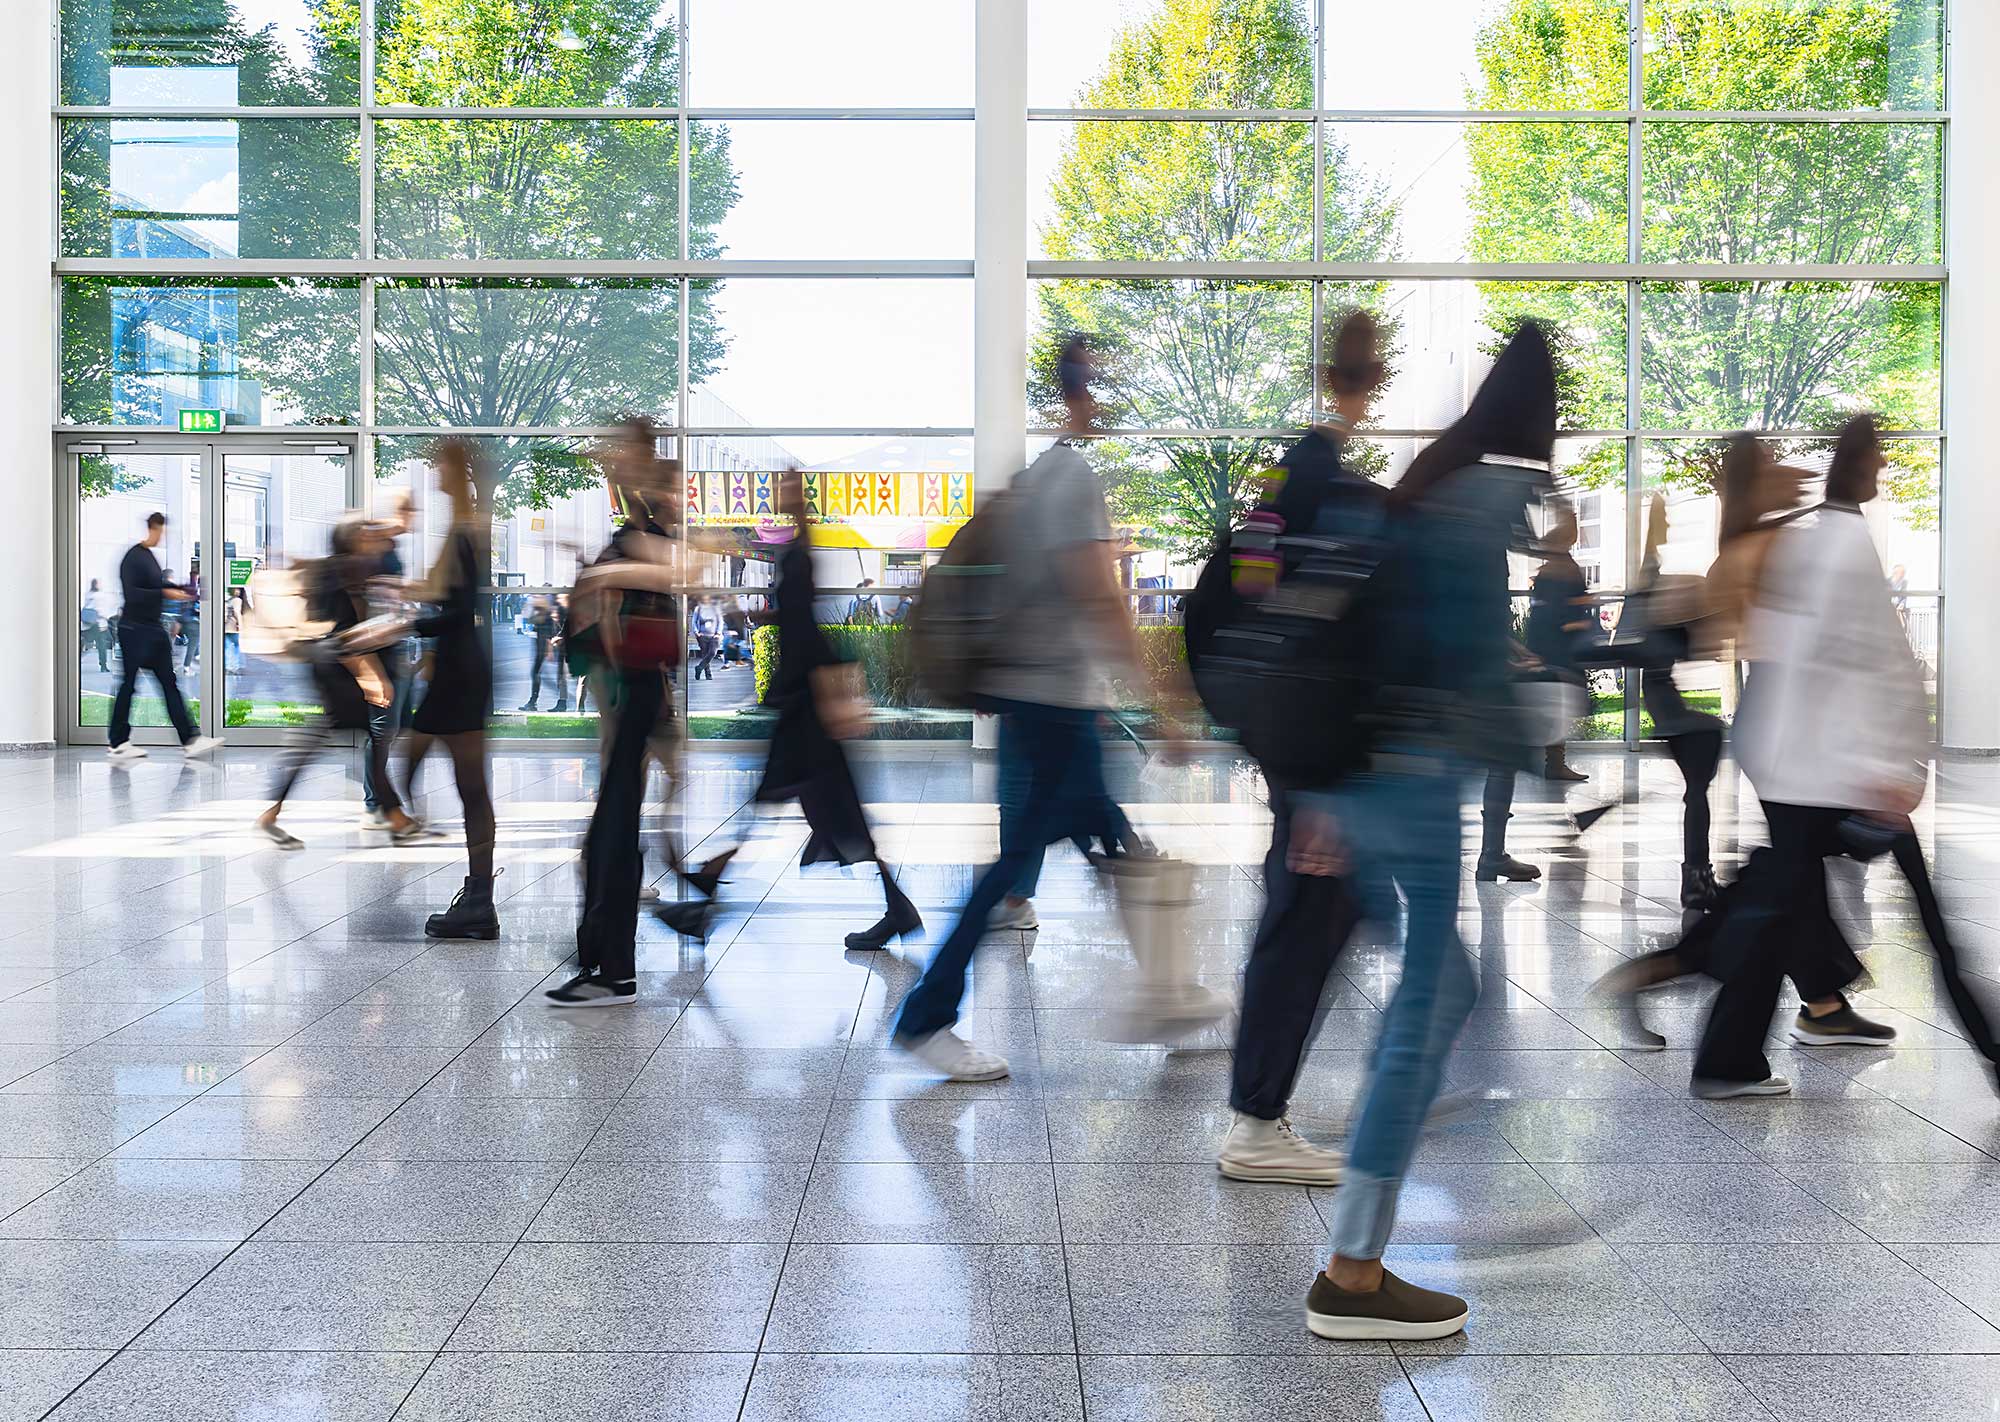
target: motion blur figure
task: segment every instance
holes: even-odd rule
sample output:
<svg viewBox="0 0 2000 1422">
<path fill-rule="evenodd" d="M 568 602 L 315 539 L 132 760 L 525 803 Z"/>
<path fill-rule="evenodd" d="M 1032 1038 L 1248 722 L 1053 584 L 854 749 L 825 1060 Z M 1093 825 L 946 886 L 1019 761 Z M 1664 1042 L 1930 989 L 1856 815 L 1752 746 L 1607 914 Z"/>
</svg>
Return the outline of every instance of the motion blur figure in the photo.
<svg viewBox="0 0 2000 1422">
<path fill-rule="evenodd" d="M 1785 1094 L 1791 1083 L 1771 1073 L 1763 1048 L 1792 944 L 1818 944 L 1818 962 L 1850 982 L 1860 969 L 1830 913 L 1823 860 L 1874 840 L 1885 849 L 1895 836 L 1910 833 L 1909 815 L 1921 801 L 1927 778 L 1928 737 L 1923 684 L 1860 508 L 1876 496 L 1884 458 L 1873 418 L 1860 415 L 1842 427 L 1828 471 L 1825 504 L 1775 537 L 1744 632 L 1757 656 L 1737 720 L 1737 754 L 1764 807 L 1772 841 L 1767 870 L 1758 876 L 1754 896 L 1734 906 L 1743 950 L 1723 955 L 1723 986 L 1711 1009 L 1694 1068 L 1694 1092 L 1707 1097 Z M 1790 1030 L 1794 1041 L 1807 1046 L 1889 1043 L 1895 1031 L 1856 1014 L 1836 986 L 1818 994 L 1801 981 L 1802 1006 Z"/>
<path fill-rule="evenodd" d="M 1377 918 L 1394 921 L 1398 888 L 1406 911 L 1402 975 L 1384 1016 L 1366 1085 L 1352 1115 L 1344 1172 L 1330 1228 L 1331 1261 L 1309 1291 L 1306 1325 L 1322 1338 L 1433 1339 L 1460 1331 L 1468 1316 L 1464 1299 L 1408 1284 L 1382 1267 L 1403 1183 L 1450 1050 L 1478 994 L 1477 974 L 1457 929 L 1461 859 L 1460 812 L 1468 777 L 1497 754 L 1518 765 L 1526 756 L 1509 673 L 1508 547 L 1521 513 L 1522 470 L 1546 476 L 1556 425 L 1555 369 L 1541 328 L 1527 323 L 1513 336 L 1463 417 L 1417 457 L 1390 497 L 1384 624 L 1377 639 L 1373 750 L 1363 768 L 1294 810 L 1291 867 L 1301 873 L 1353 872 Z"/>
<path fill-rule="evenodd" d="M 407 805 L 417 804 L 416 785 L 423 760 L 433 743 L 441 740 L 449 753 L 464 820 L 469 873 L 447 909 L 426 919 L 425 934 L 440 938 L 497 939 L 500 930 L 493 894 L 496 823 L 486 764 L 486 730 L 491 708 L 492 669 L 483 627 L 481 590 L 490 572 L 487 530 L 478 495 L 478 456 L 469 442 L 446 438 L 433 449 L 432 460 L 440 487 L 452 507 L 452 521 L 437 562 L 419 596 L 434 609 L 414 621 L 415 633 L 432 639 L 429 677 L 407 738 Z"/>
<path fill-rule="evenodd" d="M 1301 794 L 1326 788 L 1333 775 L 1305 777 L 1274 764 L 1263 768 L 1273 820 L 1271 844 L 1264 861 L 1265 907 L 1247 960 L 1231 1081 L 1232 1125 L 1216 1160 L 1221 1174 L 1239 1180 L 1330 1185 L 1340 1180 L 1340 1155 L 1306 1140 L 1292 1127 L 1286 1112 L 1299 1069 L 1309 1047 L 1328 976 L 1362 915 L 1358 896 L 1342 876 L 1296 874 L 1289 863 L 1294 806 Z M 1334 413 L 1299 439 L 1281 460 L 1258 512 L 1267 526 L 1317 540 L 1372 541 L 1380 539 L 1386 490 L 1343 466 L 1342 444 L 1365 415 L 1384 378 L 1375 322 L 1365 311 L 1348 316 L 1331 343 L 1321 383 Z M 1297 558 L 1283 551 L 1295 546 L 1280 536 L 1272 556 L 1279 565 Z M 1198 637 L 1199 611 L 1189 613 L 1189 637 Z M 1271 567 L 1274 587 L 1284 581 L 1288 567 Z"/>
<path fill-rule="evenodd" d="M 325 748 L 334 730 L 371 730 L 372 713 L 390 705 L 394 690 L 377 651 L 342 648 L 342 640 L 369 618 L 368 583 L 379 563 L 380 549 L 362 515 L 350 512 L 333 527 L 330 555 L 304 568 L 310 617 L 328 628 L 307 666 L 319 701 L 319 714 L 293 734 L 274 783 L 273 804 L 254 822 L 259 833 L 283 850 L 303 849 L 303 842 L 279 825 L 280 813 L 299 774 Z M 388 741 L 371 733 L 366 741 L 370 772 L 382 789 L 382 812 L 394 839 L 412 838 L 418 827 L 402 809 L 387 775 Z"/>
<path fill-rule="evenodd" d="M 220 740 L 198 734 L 179 690 L 174 668 L 172 641 L 162 622 L 167 603 L 187 603 L 191 595 L 164 574 L 154 552 L 164 537 L 168 518 L 158 511 L 148 516 L 144 539 L 127 550 L 120 564 L 122 604 L 118 620 L 120 678 L 110 717 L 108 759 L 117 765 L 145 758 L 146 750 L 131 741 L 130 711 L 140 671 L 154 675 L 170 722 L 178 735 L 185 755 L 191 759 L 208 755 L 220 746 Z"/>
<path fill-rule="evenodd" d="M 414 520 L 412 500 L 406 489 L 392 493 L 381 517 L 371 525 L 371 546 L 376 550 L 371 573 L 377 599 L 394 603 L 402 603 L 407 597 L 406 570 L 397 542 L 411 531 Z M 404 659 L 410 638 L 381 648 L 376 655 L 391 692 L 387 705 L 369 707 L 368 734 L 371 744 L 391 745 L 402 730 L 411 687 L 410 668 Z M 378 830 L 390 829 L 392 823 L 382 807 L 394 795 L 388 776 L 386 755 L 379 763 L 372 754 L 363 762 L 363 826 Z"/>
</svg>

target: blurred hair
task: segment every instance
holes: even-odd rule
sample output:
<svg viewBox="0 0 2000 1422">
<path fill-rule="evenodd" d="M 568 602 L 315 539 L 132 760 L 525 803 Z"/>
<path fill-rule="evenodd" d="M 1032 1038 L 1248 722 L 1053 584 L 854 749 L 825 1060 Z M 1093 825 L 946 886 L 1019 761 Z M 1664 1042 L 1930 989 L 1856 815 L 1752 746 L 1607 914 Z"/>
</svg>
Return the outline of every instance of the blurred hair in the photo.
<svg viewBox="0 0 2000 1422">
<path fill-rule="evenodd" d="M 657 454 L 661 428 L 650 416 L 634 412 L 620 417 L 616 423 L 619 439 L 629 443 L 646 443 L 650 452 Z"/>
<path fill-rule="evenodd" d="M 1340 321 L 1331 339 L 1324 348 L 1324 367 L 1330 391 L 1343 394 L 1362 393 L 1373 388 L 1380 380 L 1383 369 L 1379 346 L 1379 328 L 1374 316 L 1366 310 L 1357 308 L 1347 313 Z"/>
<path fill-rule="evenodd" d="M 1062 397 L 1066 402 L 1080 399 L 1089 394 L 1089 382 L 1094 364 L 1091 344 L 1088 337 L 1081 333 L 1073 333 L 1064 339 L 1059 348 L 1057 359 L 1057 376 Z"/>
<path fill-rule="evenodd" d="M 146 525 L 149 529 L 165 526 L 168 521 L 166 516 L 163 512 L 155 511 L 147 516 Z"/>
<path fill-rule="evenodd" d="M 336 557 L 350 557 L 359 551 L 368 526 L 365 516 L 357 511 L 350 511 L 341 516 L 334 524 L 330 533 L 330 550 Z"/>
<path fill-rule="evenodd" d="M 1841 426 L 1827 471 L 1825 493 L 1827 500 L 1842 503 L 1860 503 L 1864 495 L 1869 494 L 1877 471 L 1863 467 L 1864 457 L 1881 449 L 1876 416 L 1865 413 L 1851 418 Z"/>
<path fill-rule="evenodd" d="M 1768 511 L 1758 505 L 1762 495 L 1759 487 L 1764 461 L 1763 451 L 1757 437 L 1747 432 L 1740 432 L 1730 438 L 1722 460 L 1719 492 L 1720 500 L 1718 548 L 1756 527 Z"/>
<path fill-rule="evenodd" d="M 1556 371 L 1547 335 L 1538 323 L 1526 320 L 1516 329 L 1462 416 L 1417 456 L 1389 497 L 1396 507 L 1414 503 L 1448 475 L 1491 454 L 1547 462 L 1552 458 L 1557 420 Z"/>
</svg>

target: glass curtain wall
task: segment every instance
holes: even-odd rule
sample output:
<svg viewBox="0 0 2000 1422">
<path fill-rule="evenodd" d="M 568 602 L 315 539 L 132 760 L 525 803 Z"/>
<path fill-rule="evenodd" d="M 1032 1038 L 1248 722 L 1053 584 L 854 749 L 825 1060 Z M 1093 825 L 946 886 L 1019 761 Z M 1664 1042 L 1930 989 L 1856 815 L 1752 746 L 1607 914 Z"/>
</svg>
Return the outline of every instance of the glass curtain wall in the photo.
<svg viewBox="0 0 2000 1422">
<path fill-rule="evenodd" d="M 491 469 L 497 731 L 518 735 L 592 735 L 545 631 L 578 567 L 601 548 L 613 516 L 593 452 L 620 415 L 639 411 L 669 427 L 716 620 L 716 654 L 685 686 L 697 735 L 755 734 L 756 637 L 741 635 L 771 574 L 771 476 L 796 464 L 822 521 L 816 558 L 824 603 L 890 700 L 910 699 L 893 626 L 906 589 L 970 510 L 973 0 L 367 0 L 62 0 L 60 58 L 61 420 L 82 428 L 174 425 L 178 409 L 221 407 L 237 425 L 355 430 L 374 500 L 413 494 L 412 568 L 443 542 L 423 452 L 445 432 L 480 439 Z M 1283 438 L 1311 416 L 1310 370 L 1329 315 L 1363 303 L 1386 319 L 1393 371 L 1359 454 L 1387 479 L 1460 410 L 1513 321 L 1535 315 L 1560 330 L 1565 379 L 1560 469 L 1579 509 L 1579 560 L 1614 607 L 1637 573 L 1653 496 L 1665 507 L 1667 571 L 1704 567 L 1713 548 L 1719 440 L 1748 427 L 1807 464 L 1845 412 L 1881 411 L 1896 465 L 1871 519 L 1920 652 L 1935 666 L 1942 441 L 1943 0 L 1441 0 L 1387 7 L 1328 0 L 1023 0 L 1029 7 L 1029 430 L 1053 425 L 1053 342 L 1078 327 L 1103 340 L 1113 434 L 1094 448 L 1124 533 L 1135 616 L 1170 642 L 1175 597 Z M 1635 734 L 1640 718 L 1603 687 L 1592 733 Z M 911 713 L 896 734 L 958 732 Z M 1705 691 L 1727 711 L 1727 677 Z"/>
<path fill-rule="evenodd" d="M 878 603 L 848 589 L 909 584 L 970 510 L 973 1 L 669 0 L 60 0 L 61 421 L 75 428 L 173 426 L 182 408 L 223 408 L 230 428 L 307 426 L 357 431 L 375 507 L 410 501 L 404 563 L 419 574 L 442 547 L 450 513 L 433 491 L 425 453 L 447 433 L 476 440 L 489 472 L 497 734 L 594 736 L 595 719 L 553 636 L 571 580 L 607 541 L 614 515 L 595 455 L 622 416 L 643 413 L 667 430 L 660 450 L 684 462 L 686 518 L 716 632 L 714 654 L 684 678 L 696 734 L 734 737 L 760 731 L 751 627 L 779 548 L 772 478 L 799 466 L 825 520 L 817 561 L 830 615 Z"/>
<path fill-rule="evenodd" d="M 1218 533 L 1246 508 L 1276 441 L 1311 417 L 1310 370 L 1329 320 L 1358 305 L 1377 312 L 1390 335 L 1391 377 L 1358 448 L 1362 468 L 1390 480 L 1459 412 L 1515 322 L 1535 316 L 1559 332 L 1563 406 L 1557 471 L 1579 514 L 1578 555 L 1610 621 L 1641 566 L 1648 522 L 1665 520 L 1664 570 L 1703 571 L 1713 555 L 1721 441 L 1752 429 L 1791 460 L 1823 467 L 1828 430 L 1851 412 L 1877 411 L 1889 432 L 1893 469 L 1869 518 L 1918 652 L 1935 678 L 1942 431 L 1943 0 L 1437 0 L 1377 7 L 1332 0 L 1033 0 L 1030 9 L 1030 426 L 1055 424 L 1054 345 L 1068 330 L 1095 332 L 1108 354 L 1112 437 L 1095 448 L 1128 543 L 1137 614 L 1172 606 L 1156 589 L 1187 586 Z M 1600 678 L 1585 734 L 1606 739 L 1647 729 L 1609 676 Z M 1726 714 L 1734 704 L 1729 677 L 1719 670 L 1693 694 Z"/>
</svg>

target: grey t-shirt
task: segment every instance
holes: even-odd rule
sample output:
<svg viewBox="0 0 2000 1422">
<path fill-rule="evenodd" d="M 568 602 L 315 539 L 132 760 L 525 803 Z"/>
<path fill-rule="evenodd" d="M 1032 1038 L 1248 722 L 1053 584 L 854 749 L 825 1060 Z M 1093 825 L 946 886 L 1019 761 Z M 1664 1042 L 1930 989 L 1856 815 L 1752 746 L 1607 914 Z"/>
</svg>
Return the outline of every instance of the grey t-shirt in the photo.
<svg viewBox="0 0 2000 1422">
<path fill-rule="evenodd" d="M 1028 596 L 1008 626 L 1009 651 L 1003 664 L 990 671 L 981 689 L 990 695 L 1042 705 L 1103 710 L 1110 707 L 1110 673 L 1125 671 L 1122 647 L 1110 640 L 1099 622 L 1077 605 L 1056 571 L 1061 558 L 1087 546 L 1100 557 L 1113 535 L 1101 480 L 1076 447 L 1060 442 L 1041 455 L 1019 479 L 1023 501 L 1014 529 L 1017 545 L 1011 552 L 1028 576 L 1020 581 Z"/>
</svg>

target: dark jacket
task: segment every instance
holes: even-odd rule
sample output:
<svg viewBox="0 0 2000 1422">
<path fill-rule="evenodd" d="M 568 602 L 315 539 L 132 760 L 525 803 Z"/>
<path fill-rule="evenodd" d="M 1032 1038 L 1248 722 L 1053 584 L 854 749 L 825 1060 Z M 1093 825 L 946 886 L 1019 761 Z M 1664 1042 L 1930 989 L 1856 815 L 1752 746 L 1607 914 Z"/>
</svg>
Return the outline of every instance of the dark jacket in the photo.
<svg viewBox="0 0 2000 1422">
<path fill-rule="evenodd" d="M 121 623 L 125 627 L 158 626 L 162 619 L 164 604 L 163 591 L 169 587 L 161 567 L 150 548 L 140 542 L 129 549 L 119 565 L 122 598 Z"/>
</svg>

